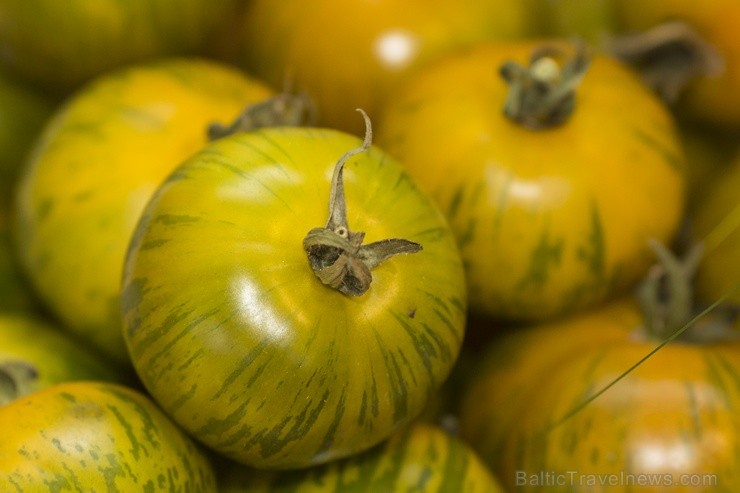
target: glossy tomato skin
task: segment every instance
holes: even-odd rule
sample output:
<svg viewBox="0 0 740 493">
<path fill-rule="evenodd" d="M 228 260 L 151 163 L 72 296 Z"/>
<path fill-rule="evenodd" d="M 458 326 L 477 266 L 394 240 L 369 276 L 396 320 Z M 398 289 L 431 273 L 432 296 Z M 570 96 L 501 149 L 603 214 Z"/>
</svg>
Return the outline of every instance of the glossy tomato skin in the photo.
<svg viewBox="0 0 740 493">
<path fill-rule="evenodd" d="M 3 439 L 0 443 L 0 490 L 7 492 L 87 491 L 174 491 L 206 493 L 217 491 L 214 473 L 211 464 L 191 439 L 175 426 L 148 397 L 127 387 L 113 384 L 86 381 L 60 384 L 19 399 L 0 408 L 0 421 L 14 425 L 5 427 Z"/>
<path fill-rule="evenodd" d="M 236 135 L 213 143 L 184 163 L 160 188 L 142 218 L 129 251 L 123 282 L 124 335 L 135 367 L 148 391 L 181 426 L 214 450 L 238 462 L 260 468 L 290 469 L 318 464 L 369 448 L 415 417 L 449 373 L 461 344 L 465 324 L 466 296 L 462 265 L 450 228 L 432 201 L 416 187 L 399 165 L 375 147 L 348 160 L 344 174 L 349 228 L 366 233 L 366 243 L 397 236 L 423 244 L 422 252 L 392 258 L 375 268 L 369 290 L 359 297 L 346 296 L 320 282 L 311 269 L 301 243 L 308 230 L 325 225 L 332 169 L 340 156 L 361 143 L 355 136 L 327 129 L 284 127 Z"/>
<path fill-rule="evenodd" d="M 6 0 L 0 6 L 0 65 L 47 92 L 62 96 L 70 93 L 88 81 L 111 69 L 160 57 L 184 55 L 204 55 L 212 38 L 224 25 L 238 2 L 234 0 L 128 0 L 121 1 L 95 0 L 72 0 L 64 3 L 51 0 Z"/>
<path fill-rule="evenodd" d="M 703 344 L 676 343 L 665 346 L 617 384 L 565 420 L 565 415 L 653 350 L 659 342 L 645 337 L 639 323 L 641 315 L 636 305 L 622 302 L 554 324 L 545 324 L 511 334 L 507 340 L 509 360 L 486 360 L 487 371 L 468 389 L 460 416 L 461 433 L 508 485 L 522 491 L 633 491 L 637 484 L 642 491 L 736 491 L 740 482 L 735 460 L 740 422 L 735 407 L 740 395 L 736 383 L 740 365 L 740 347 L 734 340 Z M 547 471 L 563 480 L 543 485 L 541 471 Z M 518 389 L 513 381 L 521 370 L 529 378 Z M 616 475 L 616 484 L 601 485 L 597 479 Z M 500 408 L 511 406 L 501 422 Z M 564 342 L 554 347 L 553 341 L 574 341 L 573 348 Z M 656 483 L 643 485 L 648 474 Z M 488 350 L 498 353 L 495 342 Z"/>
<path fill-rule="evenodd" d="M 673 118 L 659 100 L 625 66 L 596 52 L 576 94 L 576 108 L 564 125 L 533 131 L 509 120 L 502 111 L 508 87 L 496 71 L 506 60 L 526 64 L 533 50 L 548 45 L 559 46 L 568 52 L 572 47 L 552 40 L 485 44 L 439 61 L 411 78 L 391 97 L 378 122 L 377 143 L 404 164 L 418 184 L 434 197 L 450 221 L 465 259 L 471 307 L 477 312 L 503 319 L 544 320 L 592 305 L 625 290 L 641 276 L 653 258 L 645 240 L 651 237 L 667 242 L 672 238 L 683 215 L 685 160 Z"/>
<path fill-rule="evenodd" d="M 289 0 L 278 2 L 270 0 L 257 0 L 249 3 L 244 16 L 242 39 L 238 42 L 241 52 L 235 56 L 238 64 L 277 87 L 287 84 L 297 89 L 307 91 L 316 103 L 320 124 L 362 135 L 361 120 L 356 118 L 355 108 L 362 108 L 373 118 L 391 87 L 422 65 L 441 55 L 486 39 L 508 39 L 522 37 L 530 31 L 529 1 L 489 0 L 452 1 L 448 0 L 312 0 Z"/>
<path fill-rule="evenodd" d="M 697 269 L 695 281 L 696 296 L 701 303 L 709 304 L 728 294 L 727 302 L 740 306 L 740 201 L 737 194 L 740 189 L 740 150 L 738 150 L 725 166 L 708 181 L 707 192 L 697 204 L 690 219 L 693 239 L 704 244 L 704 255 Z"/>
<path fill-rule="evenodd" d="M 128 361 L 120 326 L 119 291 L 125 251 L 138 218 L 154 190 L 177 165 L 207 143 L 207 127 L 211 122 L 229 123 L 247 106 L 273 94 L 267 86 L 228 66 L 200 59 L 177 58 L 161 60 L 108 73 L 87 86 L 64 104 L 47 125 L 21 175 L 16 202 L 15 234 L 20 261 L 40 297 L 60 321 L 73 332 L 89 340 L 108 355 L 122 362 Z"/>
<path fill-rule="evenodd" d="M 385 442 L 367 451 L 342 460 L 316 467 L 297 471 L 257 471 L 235 463 L 228 464 L 217 472 L 221 493 L 274 493 L 291 491 L 297 493 L 339 493 L 349 491 L 360 493 L 422 491 L 430 493 L 504 493 L 498 481 L 465 442 L 436 426 L 420 423 L 416 423 L 396 432 Z"/>
<path fill-rule="evenodd" d="M 702 122 L 729 127 L 737 130 L 740 126 L 740 4 L 734 0 L 715 0 L 699 4 L 690 0 L 661 0 L 636 3 L 629 0 L 615 0 L 620 29 L 626 32 L 644 31 L 667 21 L 683 21 L 693 28 L 696 32 L 717 49 L 723 60 L 721 70 L 709 75 L 699 77 L 686 88 L 679 100 L 680 111 L 690 117 Z"/>
</svg>

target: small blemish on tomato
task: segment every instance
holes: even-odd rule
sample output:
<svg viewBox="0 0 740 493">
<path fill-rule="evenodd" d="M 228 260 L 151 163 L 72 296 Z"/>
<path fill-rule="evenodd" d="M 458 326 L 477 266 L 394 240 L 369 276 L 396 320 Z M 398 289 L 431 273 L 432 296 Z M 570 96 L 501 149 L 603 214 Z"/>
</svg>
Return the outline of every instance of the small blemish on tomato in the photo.
<svg viewBox="0 0 740 493">
<path fill-rule="evenodd" d="M 408 313 L 408 317 L 413 319 L 415 316 L 416 312 L 416 308 L 411 308 Z"/>
</svg>

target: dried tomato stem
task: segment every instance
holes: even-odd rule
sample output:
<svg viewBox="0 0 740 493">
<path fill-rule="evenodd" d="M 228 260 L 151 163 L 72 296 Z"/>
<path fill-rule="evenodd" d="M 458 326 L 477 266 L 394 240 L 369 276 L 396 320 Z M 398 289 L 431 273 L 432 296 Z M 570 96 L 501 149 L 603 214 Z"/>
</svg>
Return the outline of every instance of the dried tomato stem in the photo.
<svg viewBox="0 0 740 493">
<path fill-rule="evenodd" d="M 308 125 L 313 120 L 314 107 L 307 95 L 303 93 L 296 93 L 284 92 L 251 105 L 247 106 L 244 110 L 234 121 L 227 125 L 219 123 L 211 123 L 208 128 L 208 137 L 211 141 L 236 133 L 252 131 L 261 128 L 280 126 L 301 126 Z"/>
<path fill-rule="evenodd" d="M 311 229 L 303 240 L 303 246 L 314 274 L 323 284 L 333 288 L 348 296 L 360 296 L 368 290 L 372 281 L 371 269 L 393 256 L 404 253 L 415 253 L 422 249 L 421 245 L 413 241 L 395 238 L 382 240 L 363 245 L 365 232 L 352 232 L 348 226 L 343 180 L 344 167 L 349 158 L 370 148 L 372 141 L 372 127 L 368 116 L 364 111 L 359 110 L 364 118 L 366 127 L 365 137 L 362 145 L 345 153 L 336 163 L 333 173 L 329 202 L 329 216 L 325 227 Z"/>
<path fill-rule="evenodd" d="M 722 54 L 710 43 L 703 38 L 687 23 L 679 21 L 669 21 L 642 32 L 630 33 L 613 37 L 607 44 L 606 51 L 635 68 L 648 85 L 654 89 L 667 103 L 674 103 L 680 97 L 689 83 L 699 77 L 717 75 L 724 70 L 725 64 Z"/>
<path fill-rule="evenodd" d="M 651 268 L 643 282 L 638 286 L 637 297 L 642 309 L 644 320 L 644 331 L 648 337 L 663 342 L 680 338 L 682 342 L 707 343 L 716 341 L 739 340 L 740 336 L 732 327 L 737 315 L 737 308 L 727 303 L 717 303 L 710 312 L 706 310 L 700 311 L 694 302 L 693 279 L 704 252 L 704 246 L 699 243 L 694 244 L 688 251 L 684 258 L 680 259 L 659 241 L 648 242 L 658 258 L 659 262 Z M 697 313 L 703 314 L 700 318 Z"/>
<path fill-rule="evenodd" d="M 554 127 L 563 123 L 569 118 L 575 108 L 575 92 L 586 72 L 590 63 L 590 56 L 583 43 L 578 42 L 573 56 L 564 60 L 562 51 L 550 46 L 546 46 L 535 51 L 530 60 L 529 66 L 525 67 L 513 61 L 505 62 L 500 69 L 500 74 L 510 87 L 503 110 L 506 117 L 532 130 L 540 130 Z"/>
</svg>

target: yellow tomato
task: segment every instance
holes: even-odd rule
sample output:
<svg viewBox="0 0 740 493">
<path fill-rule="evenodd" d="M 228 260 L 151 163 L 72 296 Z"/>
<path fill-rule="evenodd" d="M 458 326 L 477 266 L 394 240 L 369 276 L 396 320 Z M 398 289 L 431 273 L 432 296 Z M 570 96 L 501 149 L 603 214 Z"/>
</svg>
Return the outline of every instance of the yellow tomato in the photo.
<svg viewBox="0 0 740 493">
<path fill-rule="evenodd" d="M 267 86 L 229 67 L 213 62 L 194 59 L 169 59 L 132 67 L 106 74 L 68 100 L 49 123 L 22 172 L 17 200 L 16 229 L 20 259 L 35 288 L 54 314 L 72 331 L 86 338 L 109 355 L 121 361 L 128 361 L 121 331 L 119 300 L 120 282 L 126 248 L 140 214 L 155 189 L 174 168 L 207 142 L 207 128 L 210 122 L 230 122 L 246 105 L 260 101 L 273 93 Z"/>
<path fill-rule="evenodd" d="M 562 123 L 535 131 L 506 116 L 502 110 L 507 99 L 507 85 L 496 71 L 507 61 L 527 62 L 534 49 L 549 45 L 530 41 L 487 43 L 448 57 L 414 75 L 391 97 L 379 121 L 376 142 L 405 165 L 414 179 L 437 200 L 453 227 L 466 264 L 471 306 L 475 311 L 502 318 L 545 319 L 597 303 L 633 285 L 654 258 L 645 240 L 651 237 L 668 243 L 678 228 L 683 211 L 685 159 L 672 115 L 649 89 L 624 65 L 597 52 L 574 95 L 575 109 Z M 571 53 L 570 46 L 552 42 L 555 49 Z"/>
<path fill-rule="evenodd" d="M 465 392 L 460 414 L 461 434 L 513 491 L 546 492 L 586 491 L 593 492 L 737 491 L 740 486 L 736 455 L 740 442 L 740 419 L 736 410 L 739 401 L 740 347 L 736 339 L 705 342 L 676 341 L 661 349 L 618 382 L 613 381 L 657 346 L 658 342 L 643 331 L 645 322 L 637 305 L 630 300 L 622 300 L 575 317 L 514 331 L 491 343 L 486 349 L 477 376 Z M 610 384 L 614 384 L 590 402 L 585 401 Z M 609 481 L 606 488 L 598 481 Z"/>
<path fill-rule="evenodd" d="M 373 118 L 389 89 L 414 69 L 440 55 L 485 39 L 522 37 L 529 29 L 528 2 L 513 0 L 311 0 L 256 0 L 249 3 L 242 26 L 243 36 L 238 42 L 241 53 L 237 55 L 239 62 L 251 72 L 278 87 L 286 83 L 309 93 L 316 103 L 321 124 L 362 135 L 362 126 L 356 117 L 355 108 L 362 108 Z"/>
</svg>

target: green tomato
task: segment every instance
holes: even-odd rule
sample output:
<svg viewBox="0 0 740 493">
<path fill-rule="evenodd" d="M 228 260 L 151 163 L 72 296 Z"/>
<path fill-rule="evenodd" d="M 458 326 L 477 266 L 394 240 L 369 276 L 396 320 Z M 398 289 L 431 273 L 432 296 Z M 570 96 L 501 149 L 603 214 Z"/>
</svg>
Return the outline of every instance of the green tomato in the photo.
<svg viewBox="0 0 740 493">
<path fill-rule="evenodd" d="M 360 493 L 393 492 L 460 493 L 499 493 L 504 491 L 498 481 L 468 445 L 461 439 L 436 426 L 417 423 L 396 433 L 383 443 L 363 453 L 338 461 L 312 468 L 289 472 L 257 471 L 232 462 L 217 470 L 221 493 L 343 493 L 349 491 Z"/>
<path fill-rule="evenodd" d="M 60 95 L 68 94 L 89 80 L 113 68 L 165 56 L 205 54 L 212 39 L 233 13 L 238 0 L 70 0 L 62 2 L 54 0 L 6 0 L 0 3 L 0 65 L 49 92 Z"/>
<path fill-rule="evenodd" d="M 216 491 L 216 481 L 210 462 L 191 440 L 146 396 L 127 387 L 109 383 L 89 382 L 70 382 L 60 384 L 21 398 L 0 408 L 0 422 L 4 423 L 3 438 L 0 442 L 0 491 L 11 493 L 44 493 L 52 491 L 103 492 L 136 492 L 175 491 L 186 493 L 208 493 Z"/>
<path fill-rule="evenodd" d="M 228 66 L 204 59 L 168 58 L 113 71 L 101 76 L 67 100 L 47 124 L 20 176 L 16 200 L 15 233 L 21 264 L 37 292 L 54 316 L 73 333 L 89 341 L 106 354 L 122 363 L 128 362 L 120 321 L 119 296 L 121 274 L 126 248 L 141 213 L 154 190 L 176 166 L 208 142 L 208 124 L 230 122 L 248 105 L 261 101 L 274 93 L 266 85 Z"/>
<path fill-rule="evenodd" d="M 54 326 L 38 317 L 27 315 L 0 314 L 0 373 L 4 370 L 13 372 L 21 380 L 13 383 L 14 396 L 27 394 L 62 382 L 78 380 L 102 380 L 127 384 L 133 380 L 130 373 L 120 371 L 91 349 L 65 334 L 60 328 Z"/>
<path fill-rule="evenodd" d="M 326 462 L 368 449 L 417 416 L 446 378 L 457 357 L 463 337 L 467 302 L 461 259 L 448 224 L 431 199 L 419 190 L 397 162 L 375 146 L 348 158 L 343 179 L 338 159 L 360 142 L 356 137 L 330 129 L 282 127 L 235 135 L 210 144 L 180 166 L 157 191 L 138 225 L 125 266 L 122 299 L 125 337 L 134 366 L 151 395 L 184 429 L 214 450 L 238 462 L 260 468 L 297 468 Z M 423 250 L 386 260 L 370 273 L 365 258 L 391 244 L 381 240 L 405 236 L 396 245 L 422 244 Z M 356 247 L 363 234 L 349 231 L 349 224 L 366 233 L 367 243 Z M 325 247 L 311 243 L 320 236 L 327 236 Z M 322 252 L 333 258 L 316 260 Z M 330 193 L 330 220 L 326 221 Z"/>
</svg>

